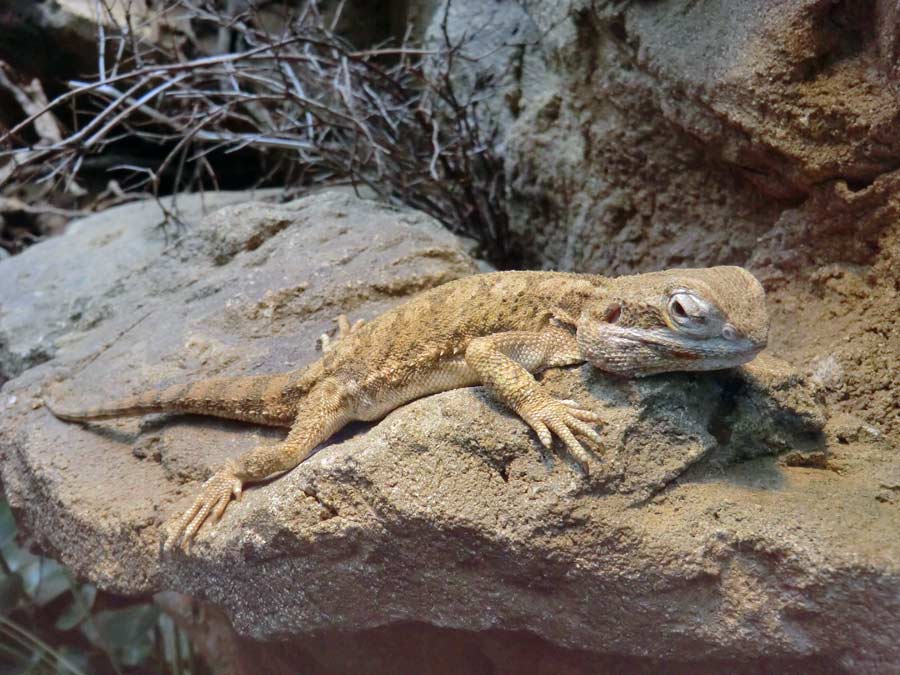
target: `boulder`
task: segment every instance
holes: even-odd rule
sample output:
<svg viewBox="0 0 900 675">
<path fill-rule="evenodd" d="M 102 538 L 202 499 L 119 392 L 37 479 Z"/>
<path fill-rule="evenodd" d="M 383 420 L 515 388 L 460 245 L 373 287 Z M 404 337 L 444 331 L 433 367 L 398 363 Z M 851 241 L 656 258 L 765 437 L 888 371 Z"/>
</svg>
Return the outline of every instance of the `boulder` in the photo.
<svg viewBox="0 0 900 675">
<path fill-rule="evenodd" d="M 104 323 L 111 315 L 110 299 L 124 295 L 136 299 L 132 311 L 146 303 L 139 290 L 129 284 L 135 272 L 149 268 L 151 275 L 166 267 L 165 273 L 154 278 L 153 287 L 143 295 L 151 297 L 167 289 L 188 283 L 192 272 L 171 259 L 171 247 L 184 225 L 194 224 L 204 215 L 222 206 L 277 196 L 278 189 L 252 192 L 224 192 L 188 195 L 120 205 L 70 224 L 67 237 L 49 239 L 35 252 L 29 251 L 13 257 L 0 266 L 0 289 L 4 289 L 0 314 L 0 377 L 14 377 L 29 368 L 53 358 L 68 333 L 83 333 Z M 89 269 L 73 262 L 74 249 L 91 265 Z M 177 215 L 182 224 L 167 221 L 166 212 Z"/>
<path fill-rule="evenodd" d="M 203 479 L 228 458 L 283 436 L 281 431 L 203 418 L 169 415 L 77 426 L 58 421 L 41 404 L 41 392 L 55 380 L 66 398 L 89 405 L 148 386 L 224 374 L 280 372 L 316 358 L 316 340 L 339 312 L 367 319 L 423 289 L 476 271 L 457 239 L 425 215 L 325 192 L 287 205 L 242 204 L 218 211 L 167 242 L 156 227 L 128 225 L 128 216 L 83 223 L 64 237 L 35 246 L 0 266 L 34 270 L 11 295 L 3 287 L 2 306 L 40 290 L 63 308 L 34 307 L 31 323 L 65 316 L 76 295 L 81 316 L 53 333 L 44 363 L 28 363 L 1 391 L 0 468 L 5 492 L 22 526 L 37 545 L 104 589 L 135 595 L 170 589 L 218 606 L 247 643 L 241 653 L 258 653 L 262 641 L 287 641 L 276 649 L 324 674 L 393 653 L 387 664 L 407 663 L 412 649 L 406 634 L 439 650 L 434 672 L 516 672 L 507 667 L 550 657 L 580 673 L 617 655 L 632 664 L 793 664 L 802 667 L 835 662 L 862 671 L 900 665 L 900 540 L 896 535 L 895 477 L 899 460 L 852 415 L 827 424 L 809 383 L 781 360 L 763 357 L 739 370 L 625 380 L 606 377 L 588 366 L 548 371 L 540 378 L 555 395 L 581 401 L 603 412 L 605 448 L 585 476 L 564 458 L 544 453 L 528 427 L 478 387 L 447 392 L 405 405 L 377 423 L 353 425 L 288 475 L 248 489 L 217 527 L 205 527 L 191 549 L 159 557 L 161 527 L 188 506 Z M 354 647 L 336 651 L 334 639 L 349 633 Z M 85 269 L 94 264 L 93 286 L 79 287 Z M 10 352 L 21 352 L 16 335 L 8 333 Z"/>
<path fill-rule="evenodd" d="M 888 192 L 895 195 L 900 157 L 900 102 L 892 86 L 897 66 L 898 13 L 892 2 L 858 3 L 815 0 L 680 3 L 561 2 L 456 0 L 437 4 L 425 37 L 433 44 L 443 44 L 446 34 L 469 58 L 457 58 L 454 82 L 462 94 L 475 90 L 485 112 L 500 128 L 505 155 L 511 226 L 533 265 L 582 271 L 615 272 L 645 271 L 682 264 L 747 263 L 750 257 L 778 256 L 784 250 L 768 233 L 774 228 L 789 229 L 801 243 L 793 262 L 849 260 L 869 262 L 887 221 L 881 212 Z M 852 213 L 856 228 L 832 227 L 822 202 L 831 199 Z M 809 247 L 809 230 L 798 221 L 814 221 L 815 247 Z"/>
<path fill-rule="evenodd" d="M 6 352 L 15 367 L 4 390 L 4 434 L 30 445 L 31 431 L 45 424 L 21 424 L 20 414 L 36 414 L 41 392 L 54 380 L 66 381 L 60 392 L 82 402 L 99 401 L 135 391 L 149 384 L 220 374 L 242 374 L 295 368 L 317 357 L 317 336 L 334 328 L 333 317 L 346 310 L 355 318 L 370 318 L 411 293 L 476 270 L 457 239 L 428 217 L 333 192 L 310 197 L 299 203 L 278 206 L 249 202 L 215 213 L 190 227 L 190 201 L 179 200 L 188 229 L 161 231 L 155 205 L 134 205 L 80 221 L 64 236 L 33 247 L 3 263 L 0 308 Z M 262 434 L 272 438 L 275 431 L 215 423 L 166 439 L 171 425 L 158 426 L 162 435 L 138 431 L 151 421 L 126 421 L 98 433 L 67 424 L 56 428 L 63 435 L 50 442 L 50 456 L 29 458 L 16 452 L 4 455 L 4 489 L 14 509 L 27 505 L 25 520 L 41 531 L 45 525 L 62 537 L 46 544 L 81 573 L 128 594 L 146 592 L 159 580 L 156 558 L 157 530 L 150 524 L 161 519 L 167 501 L 194 490 L 184 482 L 199 479 L 234 449 Z M 45 467 L 50 484 L 32 484 L 37 467 Z M 119 557 L 108 538 L 139 555 Z M 50 503 L 37 508 L 35 496 L 46 489 Z"/>
</svg>

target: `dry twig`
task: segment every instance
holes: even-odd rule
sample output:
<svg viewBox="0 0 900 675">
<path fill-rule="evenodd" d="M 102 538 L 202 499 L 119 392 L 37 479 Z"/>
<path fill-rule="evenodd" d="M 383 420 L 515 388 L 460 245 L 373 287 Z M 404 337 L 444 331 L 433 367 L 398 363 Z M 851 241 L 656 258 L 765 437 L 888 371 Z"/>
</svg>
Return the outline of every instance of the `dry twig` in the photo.
<svg viewBox="0 0 900 675">
<path fill-rule="evenodd" d="M 382 198 L 426 211 L 454 230 L 477 238 L 488 257 L 501 261 L 509 255 L 502 167 L 494 128 L 485 128 L 477 112 L 479 90 L 464 97 L 457 92 L 450 73 L 455 60 L 464 58 L 461 44 L 453 45 L 445 30 L 445 44 L 433 51 L 406 46 L 357 50 L 333 31 L 338 17 L 327 20 L 313 1 L 286 23 L 283 34 L 273 35 L 264 30 L 256 9 L 217 11 L 212 2 L 180 0 L 194 28 L 216 31 L 218 45 L 239 45 L 235 53 L 203 54 L 187 60 L 171 49 L 141 44 L 129 22 L 119 27 L 106 26 L 98 36 L 98 77 L 70 83 L 70 91 L 34 111 L 0 138 L 0 162 L 6 159 L 6 182 L 55 181 L 65 185 L 104 156 L 119 155 L 133 147 L 155 149 L 155 160 L 117 162 L 117 170 L 134 169 L 131 189 L 159 192 L 217 187 L 233 153 L 252 152 L 258 164 L 259 181 L 302 186 L 339 182 L 367 186 Z M 75 125 L 58 138 L 43 136 L 38 144 L 29 146 L 25 134 L 44 118 L 69 106 L 74 110 Z M 481 89 L 489 90 L 494 83 L 485 81 Z M 188 51 L 199 52 L 199 42 Z"/>
</svg>

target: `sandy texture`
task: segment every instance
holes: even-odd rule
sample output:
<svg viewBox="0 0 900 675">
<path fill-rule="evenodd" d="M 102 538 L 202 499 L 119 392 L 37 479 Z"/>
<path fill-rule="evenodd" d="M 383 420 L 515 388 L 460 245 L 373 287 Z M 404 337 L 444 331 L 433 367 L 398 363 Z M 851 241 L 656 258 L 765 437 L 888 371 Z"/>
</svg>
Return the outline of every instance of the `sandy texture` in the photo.
<svg viewBox="0 0 900 675">
<path fill-rule="evenodd" d="M 544 455 L 524 424 L 477 389 L 456 390 L 408 404 L 377 424 L 352 426 L 307 462 L 280 479 L 250 489 L 215 530 L 204 530 L 192 551 L 158 559 L 159 526 L 189 503 L 200 480 L 224 460 L 280 434 L 245 425 L 170 415 L 78 427 L 55 420 L 39 403 L 39 389 L 54 379 L 85 405 L 156 382 L 238 372 L 274 372 L 314 358 L 316 338 L 339 311 L 365 319 L 420 289 L 475 271 L 455 239 L 423 216 L 328 192 L 287 206 L 242 205 L 217 212 L 160 252 L 153 245 L 155 230 L 105 223 L 38 246 L 2 264 L 30 266 L 27 256 L 66 259 L 74 279 L 102 241 L 117 260 L 146 246 L 150 255 L 122 268 L 118 282 L 86 302 L 85 313 L 104 305 L 102 322 L 58 336 L 51 361 L 27 370 L 3 387 L 2 474 L 5 490 L 23 526 L 42 547 L 105 588 L 135 594 L 170 588 L 221 606 L 241 634 L 257 639 L 286 639 L 320 665 L 365 656 L 374 632 L 340 656 L 310 636 L 337 631 L 364 631 L 407 622 L 468 631 L 460 634 L 417 629 L 428 644 L 457 640 L 492 663 L 498 658 L 490 635 L 503 634 L 524 653 L 567 654 L 580 669 L 602 654 L 622 654 L 649 668 L 657 660 L 795 663 L 811 667 L 824 660 L 870 671 L 900 661 L 895 637 L 900 629 L 900 541 L 896 534 L 898 460 L 860 419 L 844 415 L 828 423 L 809 383 L 784 362 L 765 356 L 739 371 L 626 380 L 604 377 L 588 367 L 551 371 L 541 378 L 555 395 L 586 402 L 603 412 L 606 449 L 585 478 L 565 461 Z"/>
</svg>

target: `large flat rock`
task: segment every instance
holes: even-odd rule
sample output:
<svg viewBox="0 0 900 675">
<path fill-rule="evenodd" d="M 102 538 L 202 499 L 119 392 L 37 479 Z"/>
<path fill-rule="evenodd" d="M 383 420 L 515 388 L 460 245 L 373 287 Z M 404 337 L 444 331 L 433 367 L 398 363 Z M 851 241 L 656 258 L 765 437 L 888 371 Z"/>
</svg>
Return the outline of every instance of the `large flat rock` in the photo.
<svg viewBox="0 0 900 675">
<path fill-rule="evenodd" d="M 330 192 L 281 206 L 246 204 L 216 212 L 161 249 L 154 247 L 112 273 L 105 287 L 84 300 L 83 314 L 102 319 L 55 335 L 48 361 L 31 367 L 3 386 L 0 448 L 4 489 L 23 527 L 40 546 L 104 588 L 135 595 L 170 587 L 222 607 L 240 633 L 258 639 L 307 639 L 322 632 L 359 631 L 409 622 L 468 631 L 524 631 L 565 649 L 665 659 L 812 659 L 872 672 L 900 665 L 900 540 L 897 536 L 899 456 L 870 427 L 848 415 L 826 421 L 804 380 L 783 362 L 764 356 L 743 369 L 718 373 L 665 375 L 634 381 L 605 377 L 587 366 L 547 372 L 541 379 L 556 395 L 581 401 L 603 413 L 605 450 L 585 477 L 559 457 L 545 455 L 526 426 L 477 387 L 449 392 L 408 404 L 374 425 L 354 425 L 285 477 L 250 488 L 216 528 L 205 528 L 191 550 L 159 558 L 160 527 L 189 504 L 201 480 L 227 458 L 281 437 L 280 431 L 179 415 L 77 426 L 56 420 L 40 404 L 40 390 L 57 381 L 55 392 L 88 405 L 147 386 L 223 374 L 278 372 L 316 358 L 316 339 L 340 312 L 367 319 L 417 291 L 476 270 L 455 239 L 425 216 Z M 44 243 L 27 253 L 65 262 L 73 285 L 98 255 L 95 233 L 78 227 L 56 254 Z M 120 238 L 107 236 L 103 256 L 117 257 Z M 21 292 L 36 292 L 47 281 L 35 276 Z"/>
<path fill-rule="evenodd" d="M 5 285 L 0 311 L 6 323 L 9 354 L 28 354 L 37 342 L 46 346 L 44 358 L 3 387 L 3 485 L 10 500 L 51 549 L 78 571 L 123 592 L 142 593 L 161 585 L 157 557 L 158 524 L 183 505 L 199 480 L 231 454 L 248 449 L 261 438 L 277 438 L 280 431 L 211 420 L 130 420 L 89 428 L 56 423 L 40 405 L 40 393 L 56 383 L 55 394 L 87 405 L 127 394 L 156 383 L 184 381 L 213 375 L 246 374 L 293 369 L 317 358 L 317 337 L 334 329 L 334 316 L 347 311 L 354 318 L 371 318 L 409 294 L 475 271 L 456 239 L 429 217 L 327 192 L 286 206 L 246 203 L 219 211 L 190 227 L 177 241 L 165 237 L 152 219 L 139 222 L 142 206 L 117 212 L 114 217 L 77 224 L 70 233 L 4 262 L 0 274 L 17 281 L 13 287 Z"/>
</svg>

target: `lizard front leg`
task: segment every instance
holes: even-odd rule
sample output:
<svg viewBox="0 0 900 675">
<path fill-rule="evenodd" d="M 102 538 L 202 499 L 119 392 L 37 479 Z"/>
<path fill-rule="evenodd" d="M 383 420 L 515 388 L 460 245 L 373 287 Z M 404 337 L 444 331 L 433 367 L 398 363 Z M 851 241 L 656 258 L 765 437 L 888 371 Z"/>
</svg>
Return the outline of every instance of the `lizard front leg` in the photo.
<svg viewBox="0 0 900 675">
<path fill-rule="evenodd" d="M 562 328 L 553 326 L 541 332 L 510 332 L 476 338 L 470 342 L 465 355 L 466 361 L 492 393 L 516 412 L 536 433 L 542 444 L 549 450 L 552 446 L 552 434 L 557 435 L 562 440 L 572 457 L 586 473 L 589 455 L 576 435 L 599 447 L 603 441 L 590 424 L 602 421 L 596 413 L 582 408 L 572 401 L 562 401 L 552 398 L 530 374 L 549 367 L 577 364 L 584 361 L 573 335 Z"/>
<path fill-rule="evenodd" d="M 214 523 L 219 520 L 233 497 L 240 500 L 244 484 L 263 480 L 273 475 L 292 469 L 309 456 L 316 447 L 345 425 L 351 418 L 346 397 L 341 387 L 332 381 L 325 381 L 314 388 L 298 406 L 296 418 L 285 440 L 281 443 L 271 446 L 261 446 L 233 460 L 226 462 L 225 466 L 205 482 L 197 498 L 192 505 L 175 524 L 163 547 L 165 553 L 180 542 L 189 543 L 204 522 L 210 517 Z"/>
</svg>

